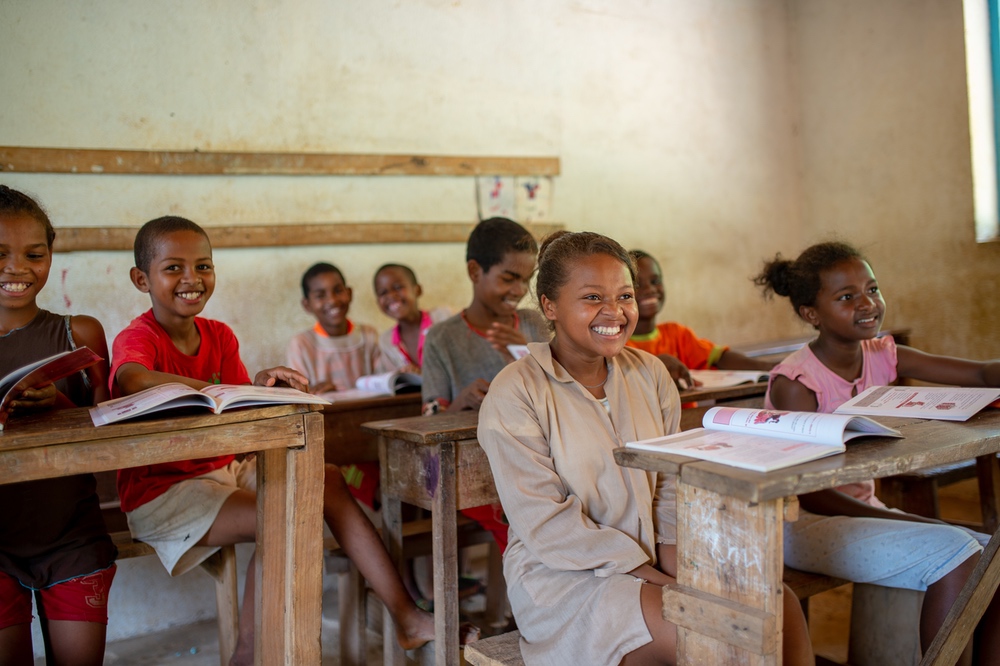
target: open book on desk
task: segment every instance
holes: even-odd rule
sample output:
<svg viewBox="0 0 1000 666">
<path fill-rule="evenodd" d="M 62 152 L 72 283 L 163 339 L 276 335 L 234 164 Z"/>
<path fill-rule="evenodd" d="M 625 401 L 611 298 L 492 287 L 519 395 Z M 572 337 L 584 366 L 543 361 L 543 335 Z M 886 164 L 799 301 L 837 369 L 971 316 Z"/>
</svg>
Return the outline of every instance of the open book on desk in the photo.
<svg viewBox="0 0 1000 666">
<path fill-rule="evenodd" d="M 375 395 L 399 394 L 420 391 L 422 384 L 422 376 L 416 373 L 396 371 L 360 377 L 356 382 L 355 389 Z"/>
<path fill-rule="evenodd" d="M 625 447 L 692 457 L 762 472 L 775 470 L 843 452 L 847 441 L 862 436 L 880 436 L 903 437 L 898 431 L 861 416 L 723 407 L 714 407 L 705 412 L 702 427 L 658 438 L 627 443 Z"/>
<path fill-rule="evenodd" d="M 750 384 L 768 381 L 769 373 L 765 371 L 745 370 L 690 370 L 690 376 L 701 385 L 694 388 L 703 388 L 707 389 L 731 387 L 746 384 Z"/>
<path fill-rule="evenodd" d="M 834 413 L 919 418 L 939 420 L 965 421 L 1000 397 L 1000 388 L 924 387 L 898 386 L 880 386 L 869 388 L 837 408 Z"/>
<path fill-rule="evenodd" d="M 289 387 L 267 387 L 247 385 L 215 384 L 198 390 L 180 383 L 166 383 L 123 397 L 103 402 L 90 409 L 91 419 L 96 427 L 160 411 L 183 407 L 198 406 L 207 408 L 216 414 L 231 408 L 280 404 L 315 404 L 326 405 L 331 403 L 321 397 L 305 393 Z"/>
<path fill-rule="evenodd" d="M 0 431 L 4 428 L 10 414 L 10 403 L 25 390 L 40 388 L 85 369 L 101 361 L 101 357 L 85 346 L 75 350 L 62 352 L 21 367 L 0 379 L 0 393 L 3 397 L 0 401 Z"/>
</svg>

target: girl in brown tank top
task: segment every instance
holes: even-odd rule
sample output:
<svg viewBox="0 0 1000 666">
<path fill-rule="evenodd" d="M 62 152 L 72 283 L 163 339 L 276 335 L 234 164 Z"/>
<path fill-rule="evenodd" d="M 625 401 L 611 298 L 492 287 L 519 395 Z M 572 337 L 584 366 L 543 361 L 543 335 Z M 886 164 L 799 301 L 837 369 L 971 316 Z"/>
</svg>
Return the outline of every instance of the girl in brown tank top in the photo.
<svg viewBox="0 0 1000 666">
<path fill-rule="evenodd" d="M 75 662 L 98 665 L 103 662 L 107 619 L 107 596 L 113 575 L 116 550 L 107 533 L 100 510 L 93 474 L 0 485 L 0 590 L 0 664 L 32 664 L 31 619 L 31 594 L 35 593 L 48 663 L 61 663 L 71 655 Z M 84 316 L 55 315 L 39 308 L 35 301 L 49 274 L 54 231 L 46 215 L 30 197 L 0 184 L 0 377 L 31 362 L 84 345 L 105 359 L 109 356 L 102 327 L 95 319 Z M 108 397 L 107 381 L 108 367 L 106 359 L 94 367 L 43 388 L 25 391 L 12 402 L 12 419 L 7 428 L 16 436 L 18 414 L 78 406 L 89 406 Z"/>
</svg>

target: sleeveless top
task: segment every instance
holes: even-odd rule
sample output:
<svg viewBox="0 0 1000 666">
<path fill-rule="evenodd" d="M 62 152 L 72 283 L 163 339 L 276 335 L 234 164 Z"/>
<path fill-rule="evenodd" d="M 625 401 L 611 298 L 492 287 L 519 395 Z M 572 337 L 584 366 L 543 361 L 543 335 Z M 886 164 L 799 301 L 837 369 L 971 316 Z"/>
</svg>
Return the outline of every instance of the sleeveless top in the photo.
<svg viewBox="0 0 1000 666">
<path fill-rule="evenodd" d="M 4 509 L 0 516 L 0 570 L 30 589 L 41 589 L 107 568 L 114 562 L 117 552 L 107 532 L 101 512 L 93 473 L 0 485 L 0 504 Z M 56 353 L 74 349 L 70 326 L 70 315 L 60 316 L 41 310 L 29 324 L 0 337 L 0 376 Z M 91 403 L 89 384 L 85 374 L 81 372 L 56 382 L 56 387 L 75 404 L 88 407 Z M 5 436 L 17 436 L 15 423 Z"/>
<path fill-rule="evenodd" d="M 831 413 L 843 403 L 870 387 L 889 385 L 897 380 L 897 366 L 896 344 L 891 334 L 879 338 L 861 341 L 863 360 L 861 375 L 853 381 L 846 380 L 825 366 L 807 345 L 796 351 L 772 369 L 765 404 L 766 409 L 774 409 L 770 396 L 770 389 L 775 377 L 780 375 L 799 382 L 815 393 L 818 404 L 817 411 L 821 413 Z M 874 481 L 841 485 L 837 490 L 880 509 L 886 506 L 874 495 Z"/>
</svg>

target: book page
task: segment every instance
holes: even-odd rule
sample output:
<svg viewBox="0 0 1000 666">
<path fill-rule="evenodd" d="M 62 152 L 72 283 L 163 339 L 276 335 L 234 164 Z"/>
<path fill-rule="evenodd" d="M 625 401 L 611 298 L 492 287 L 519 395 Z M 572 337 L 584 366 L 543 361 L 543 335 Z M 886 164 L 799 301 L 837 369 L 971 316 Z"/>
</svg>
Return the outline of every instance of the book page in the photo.
<svg viewBox="0 0 1000 666">
<path fill-rule="evenodd" d="M 213 399 L 216 405 L 214 410 L 217 414 L 230 407 L 272 404 L 329 404 L 328 401 L 319 396 L 306 393 L 290 387 L 269 387 L 249 385 L 216 384 L 203 388 L 201 393 Z"/>
<path fill-rule="evenodd" d="M 211 397 L 181 383 L 167 383 L 150 388 L 131 395 L 103 402 L 90 409 L 90 415 L 95 426 L 104 425 L 161 409 L 188 406 L 198 406 L 213 407 L 213 402 Z"/>
<path fill-rule="evenodd" d="M 385 397 L 386 393 L 373 392 L 355 388 L 356 389 L 346 389 L 327 392 L 318 394 L 322 398 L 332 403 L 336 402 L 353 401 L 368 399 L 379 397 Z"/>
<path fill-rule="evenodd" d="M 397 373 L 391 372 L 364 376 L 357 379 L 355 388 L 368 393 L 379 395 L 387 395 L 393 393 L 393 388 L 392 381 Z"/>
<path fill-rule="evenodd" d="M 85 346 L 75 350 L 62 352 L 22 367 L 10 373 L 0 381 L 0 395 L 4 396 L 0 402 L 0 430 L 2 430 L 9 415 L 10 403 L 26 390 L 42 387 L 92 366 L 101 361 L 101 357 Z"/>
<path fill-rule="evenodd" d="M 933 387 L 885 386 L 870 388 L 837 408 L 834 412 L 842 414 L 859 414 L 964 421 L 1000 397 L 1000 389 L 989 388 Z"/>
<path fill-rule="evenodd" d="M 900 436 L 899 432 L 870 420 L 846 415 L 759 409 L 712 407 L 703 418 L 703 425 L 706 429 L 748 433 L 766 436 L 834 444 L 840 444 L 849 439 L 866 434 L 873 434 L 889 436 Z"/>
<path fill-rule="evenodd" d="M 81 347 L 75 350 L 63 352 L 40 360 L 22 367 L 10 373 L 0 381 L 0 391 L 6 399 L 6 394 L 18 386 L 18 393 L 28 388 L 35 388 L 43 386 L 68 376 L 75 372 L 89 367 L 99 362 L 102 358 L 87 347 Z"/>
<path fill-rule="evenodd" d="M 625 447 L 686 456 L 762 472 L 778 469 L 843 452 L 845 447 L 841 443 L 830 445 L 814 442 L 797 441 L 731 432 L 714 431 L 698 428 L 673 435 L 644 441 L 627 443 Z"/>
<path fill-rule="evenodd" d="M 768 372 L 728 370 L 690 370 L 690 376 L 704 388 L 722 388 L 768 381 Z"/>
</svg>

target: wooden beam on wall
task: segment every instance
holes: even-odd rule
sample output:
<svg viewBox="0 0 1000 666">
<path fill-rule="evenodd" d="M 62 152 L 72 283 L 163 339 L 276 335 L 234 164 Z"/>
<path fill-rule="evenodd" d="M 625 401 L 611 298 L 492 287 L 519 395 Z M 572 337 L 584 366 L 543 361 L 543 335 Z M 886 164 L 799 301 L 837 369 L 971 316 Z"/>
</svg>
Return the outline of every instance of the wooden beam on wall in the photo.
<svg viewBox="0 0 1000 666">
<path fill-rule="evenodd" d="M 370 154 L 235 152 L 167 151 L 49 148 L 0 146 L 0 172 L 43 173 L 162 175 L 426 175 L 459 176 L 494 175 L 523 176 L 554 176 L 560 173 L 559 157 L 494 157 Z"/>
<path fill-rule="evenodd" d="M 465 243 L 475 224 L 471 223 L 325 223 L 205 227 L 214 248 L 241 248 L 307 245 L 374 244 L 393 243 Z M 131 251 L 138 227 L 57 227 L 53 251 L 62 252 L 85 251 Z M 526 226 L 538 240 L 553 232 L 564 227 L 560 224 L 544 223 L 531 223 Z"/>
</svg>

